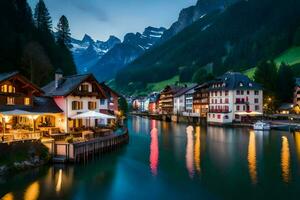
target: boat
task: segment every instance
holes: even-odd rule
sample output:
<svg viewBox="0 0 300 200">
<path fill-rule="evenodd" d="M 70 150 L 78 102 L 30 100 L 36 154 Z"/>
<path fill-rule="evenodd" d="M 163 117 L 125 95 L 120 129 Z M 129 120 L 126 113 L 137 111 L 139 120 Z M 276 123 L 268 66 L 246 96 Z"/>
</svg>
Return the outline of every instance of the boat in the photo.
<svg viewBox="0 0 300 200">
<path fill-rule="evenodd" d="M 253 126 L 254 130 L 262 131 L 269 130 L 271 129 L 271 125 L 268 123 L 263 121 L 260 121 L 256 122 Z"/>
</svg>

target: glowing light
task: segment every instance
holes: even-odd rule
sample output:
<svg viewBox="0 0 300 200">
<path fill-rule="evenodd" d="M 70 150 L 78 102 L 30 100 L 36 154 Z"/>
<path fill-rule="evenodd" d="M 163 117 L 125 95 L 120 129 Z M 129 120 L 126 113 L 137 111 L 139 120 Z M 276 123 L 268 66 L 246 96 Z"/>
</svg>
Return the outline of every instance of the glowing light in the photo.
<svg viewBox="0 0 300 200">
<path fill-rule="evenodd" d="M 298 160 L 300 160 L 300 132 L 296 132 L 294 136 L 295 136 L 295 145 L 297 152 Z"/>
<path fill-rule="evenodd" d="M 190 178 L 193 178 L 194 174 L 194 162 L 193 155 L 194 143 L 193 132 L 194 130 L 192 126 L 190 126 L 186 128 L 187 138 L 186 155 L 186 166 L 189 173 Z"/>
<path fill-rule="evenodd" d="M 288 140 L 286 136 L 283 136 L 282 139 L 281 159 L 282 177 L 284 182 L 287 183 L 289 182 L 290 176 L 290 153 Z"/>
<path fill-rule="evenodd" d="M 56 192 L 60 192 L 62 188 L 62 169 L 60 169 L 58 173 L 58 179 L 56 187 Z"/>
<path fill-rule="evenodd" d="M 7 123 L 10 121 L 11 117 L 12 116 L 3 116 L 4 122 Z"/>
<path fill-rule="evenodd" d="M 38 181 L 37 181 L 33 183 L 26 189 L 24 196 L 24 200 L 37 200 L 39 196 L 40 191 L 40 187 Z"/>
<path fill-rule="evenodd" d="M 249 137 L 248 154 L 248 164 L 250 176 L 253 185 L 257 183 L 257 169 L 256 152 L 256 148 L 255 133 L 252 131 L 251 130 Z"/>
<path fill-rule="evenodd" d="M 0 199 L 2 200 L 13 200 L 14 198 L 13 194 L 11 193 L 9 193 L 7 194 Z"/>
<path fill-rule="evenodd" d="M 200 127 L 196 127 L 195 136 L 195 148 L 194 153 L 195 167 L 198 172 L 202 171 L 201 170 L 201 148 L 200 131 Z"/>
<path fill-rule="evenodd" d="M 154 127 L 151 131 L 151 136 L 150 153 L 150 168 L 153 176 L 156 176 L 158 171 L 159 155 L 158 135 L 158 130 Z"/>
</svg>

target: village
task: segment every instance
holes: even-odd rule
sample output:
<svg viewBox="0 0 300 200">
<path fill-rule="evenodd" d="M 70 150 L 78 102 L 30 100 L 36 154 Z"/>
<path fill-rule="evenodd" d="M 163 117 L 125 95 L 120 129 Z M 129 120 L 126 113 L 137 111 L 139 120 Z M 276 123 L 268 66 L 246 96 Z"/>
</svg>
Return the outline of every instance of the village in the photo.
<svg viewBox="0 0 300 200">
<path fill-rule="evenodd" d="M 294 127 L 298 126 L 296 122 L 299 118 L 300 84 L 299 79 L 296 79 L 296 85 L 294 93 L 294 102 L 283 103 L 276 111 L 270 112 L 270 108 L 272 103 L 272 98 L 264 96 L 264 89 L 262 85 L 256 83 L 241 73 L 235 72 L 228 72 L 223 75 L 212 80 L 201 84 L 179 85 L 168 85 L 162 91 L 152 93 L 146 97 L 130 98 L 128 100 L 132 106 L 133 114 L 145 116 L 166 121 L 180 122 L 197 123 L 206 122 L 211 125 L 226 126 L 224 125 L 243 126 L 253 127 L 254 123 L 260 120 L 266 119 L 276 125 L 272 126 L 278 128 L 284 128 L 288 125 L 294 124 Z"/>
<path fill-rule="evenodd" d="M 30 144 L 35 141 L 39 141 L 48 148 L 49 153 L 55 162 L 64 162 L 69 161 L 76 162 L 87 158 L 89 154 L 108 150 L 128 141 L 128 134 L 126 130 L 121 128 L 123 117 L 119 108 L 119 99 L 122 97 L 104 83 L 99 83 L 92 74 L 67 76 L 63 76 L 62 70 L 57 70 L 52 82 L 41 88 L 31 82 L 18 72 L 4 73 L 0 75 L 0 86 L 1 90 L 0 95 L 0 118 L 1 143 L 9 145 L 27 142 Z"/>
</svg>

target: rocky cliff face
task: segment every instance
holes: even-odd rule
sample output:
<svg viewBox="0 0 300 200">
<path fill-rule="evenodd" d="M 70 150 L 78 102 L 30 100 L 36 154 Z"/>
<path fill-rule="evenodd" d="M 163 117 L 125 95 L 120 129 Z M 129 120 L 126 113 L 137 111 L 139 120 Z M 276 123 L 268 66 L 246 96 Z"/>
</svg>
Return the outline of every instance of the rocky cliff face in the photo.
<svg viewBox="0 0 300 200">
<path fill-rule="evenodd" d="M 189 7 L 184 9 L 180 12 L 178 20 L 174 23 L 172 25 L 169 29 L 164 32 L 161 42 L 163 42 L 169 39 L 181 31 L 185 28 L 189 26 L 201 18 L 202 18 L 207 14 L 215 10 L 221 9 L 222 10 L 231 4 L 238 1 L 239 0 L 198 0 L 197 4 L 194 6 Z"/>
<path fill-rule="evenodd" d="M 82 40 L 71 39 L 73 40 L 71 42 L 72 46 L 72 50 L 75 63 L 77 67 L 77 72 L 80 73 L 85 73 L 89 71 L 91 67 L 95 65 L 98 61 L 104 55 L 117 44 L 121 43 L 121 40 L 114 36 L 110 36 L 108 40 L 106 41 L 94 41 L 89 35 L 85 35 Z"/>
<path fill-rule="evenodd" d="M 146 51 L 157 44 L 166 29 L 164 28 L 147 27 L 143 33 L 129 33 L 125 35 L 123 43 L 119 43 L 109 50 L 106 54 L 101 57 L 95 65 L 91 67 L 91 72 L 95 74 L 98 79 L 102 81 L 108 80 L 114 77 L 117 71 L 133 61 L 141 55 Z"/>
</svg>

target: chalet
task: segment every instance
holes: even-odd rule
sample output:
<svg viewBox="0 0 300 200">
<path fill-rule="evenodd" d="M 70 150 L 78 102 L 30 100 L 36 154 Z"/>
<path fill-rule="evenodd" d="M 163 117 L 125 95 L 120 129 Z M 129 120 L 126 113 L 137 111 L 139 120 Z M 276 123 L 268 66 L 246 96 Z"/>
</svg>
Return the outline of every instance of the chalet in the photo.
<svg viewBox="0 0 300 200">
<path fill-rule="evenodd" d="M 258 84 L 252 81 L 246 76 L 240 73 L 233 72 L 229 72 L 221 76 L 210 83 L 209 92 L 209 111 L 207 119 L 208 123 L 216 123 L 218 124 L 231 123 L 234 121 L 242 121 L 247 119 L 253 116 L 262 115 L 263 113 L 263 92 L 262 87 Z"/>
<path fill-rule="evenodd" d="M 55 103 L 52 98 L 41 96 L 45 93 L 41 89 L 28 80 L 18 72 L 12 72 L 10 73 L 6 73 L 0 74 L 0 114 L 1 118 L 0 120 L 1 124 L 0 128 L 3 133 L 2 140 L 11 140 L 34 139 L 40 138 L 42 129 L 44 130 L 48 127 L 55 127 L 61 124 L 62 111 Z"/>
<path fill-rule="evenodd" d="M 182 89 L 182 87 L 174 86 L 166 86 L 162 92 L 160 93 L 159 104 L 159 108 L 161 113 L 164 114 L 173 114 L 174 108 L 174 95 Z"/>
<path fill-rule="evenodd" d="M 209 83 L 205 83 L 198 86 L 194 89 L 195 91 L 193 95 L 193 112 L 198 114 L 198 116 L 207 118 L 207 114 L 209 109 L 209 90 L 208 92 L 209 87 Z"/>
<path fill-rule="evenodd" d="M 49 83 L 49 84 L 42 88 L 45 93 L 45 96 L 53 98 L 55 102 L 64 113 L 64 117 L 62 121 L 62 125 L 60 128 L 65 132 L 69 132 L 75 129 L 88 126 L 93 127 L 97 125 L 98 121 L 96 119 L 91 121 L 86 119 L 72 119 L 76 115 L 90 111 L 100 111 L 100 104 L 107 98 L 105 94 L 105 90 L 100 85 L 92 74 L 68 76 L 64 77 L 61 71 L 57 71 L 55 75 L 55 80 Z M 116 105 L 112 104 L 110 108 L 114 109 Z"/>
</svg>

